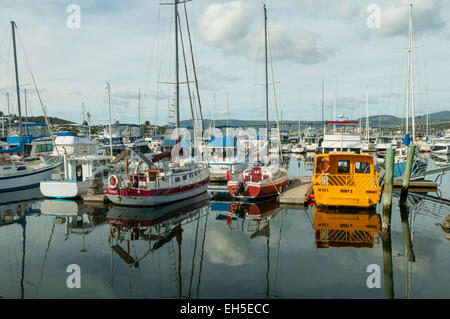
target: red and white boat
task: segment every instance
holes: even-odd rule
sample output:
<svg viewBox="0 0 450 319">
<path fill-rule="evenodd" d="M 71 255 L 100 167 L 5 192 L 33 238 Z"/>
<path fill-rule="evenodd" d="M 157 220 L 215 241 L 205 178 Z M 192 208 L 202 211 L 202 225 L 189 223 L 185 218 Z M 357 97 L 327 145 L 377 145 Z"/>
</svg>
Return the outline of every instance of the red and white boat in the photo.
<svg viewBox="0 0 450 319">
<path fill-rule="evenodd" d="M 288 180 L 287 176 L 287 172 L 285 168 L 281 167 L 277 164 L 269 165 L 271 164 L 263 165 L 259 164 L 242 171 L 241 175 L 235 175 L 231 178 L 229 172 L 227 172 L 228 188 L 230 194 L 235 198 L 247 200 L 259 200 L 277 196 L 286 188 Z M 266 107 L 266 139 L 265 146 L 261 149 L 270 149 L 269 136 L 268 109 L 268 78 L 267 67 L 268 63 L 267 48 L 267 23 L 266 8 L 264 4 L 265 37 L 266 41 L 265 51 L 266 79 L 265 85 L 266 95 L 265 101 Z M 278 149 L 276 154 L 267 154 L 269 159 L 275 155 L 278 163 L 280 156 L 280 150 Z M 280 140 L 278 129 L 278 141 Z"/>
<path fill-rule="evenodd" d="M 254 200 L 265 199 L 277 196 L 286 188 L 288 180 L 287 173 L 284 168 L 273 168 L 270 166 L 254 166 L 254 167 L 244 170 L 238 178 L 227 182 L 229 192 L 234 198 L 238 198 L 246 200 Z"/>
<path fill-rule="evenodd" d="M 193 197 L 206 192 L 209 181 L 210 174 L 207 165 L 187 164 L 183 166 L 173 165 L 166 165 L 152 166 L 148 165 L 147 168 L 139 169 L 140 164 L 132 174 L 117 175 L 113 174 L 109 176 L 108 183 L 108 188 L 106 192 L 107 197 L 115 204 L 134 206 L 154 206 L 173 202 Z"/>
<path fill-rule="evenodd" d="M 128 174 L 128 164 L 127 167 L 127 172 L 124 176 L 110 175 L 108 181 L 109 186 L 106 192 L 107 197 L 115 204 L 138 206 L 154 206 L 173 202 L 193 197 L 206 192 L 210 177 L 210 173 L 207 164 L 197 164 L 189 161 L 196 160 L 191 158 L 182 160 L 185 164 L 176 163 L 177 159 L 171 156 L 175 163 L 169 163 L 162 160 L 166 153 L 154 155 L 151 160 L 137 151 L 132 150 L 140 159 L 134 169 L 134 173 Z M 175 129 L 174 133 L 178 133 L 176 140 L 181 141 L 179 110 L 180 108 L 179 90 L 178 47 L 178 36 L 181 31 L 179 31 L 177 22 L 179 1 L 175 1 L 174 5 L 175 39 L 175 81 Z M 177 143 L 169 154 L 176 154 Z M 193 68 L 195 72 L 195 66 Z"/>
</svg>

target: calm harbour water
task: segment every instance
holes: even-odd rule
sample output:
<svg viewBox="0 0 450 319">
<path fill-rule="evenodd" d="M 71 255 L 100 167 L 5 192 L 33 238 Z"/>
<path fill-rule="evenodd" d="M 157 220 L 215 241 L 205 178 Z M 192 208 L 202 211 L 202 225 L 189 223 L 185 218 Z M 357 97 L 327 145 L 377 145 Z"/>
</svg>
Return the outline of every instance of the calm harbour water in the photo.
<svg viewBox="0 0 450 319">
<path fill-rule="evenodd" d="M 0 209 L 3 219 L 0 229 L 0 294 L 5 298 L 254 298 L 386 298 L 382 238 L 377 231 L 361 232 L 359 247 L 346 247 L 349 241 L 342 233 L 315 229 L 315 224 L 332 223 L 337 214 L 323 214 L 312 207 L 302 210 L 279 208 L 276 202 L 271 201 L 258 205 L 240 205 L 199 198 L 196 204 L 191 201 L 175 203 L 165 207 L 141 209 L 115 206 L 85 205 L 81 202 L 48 200 L 40 197 L 39 189 L 0 195 Z M 395 298 L 450 298 L 450 275 L 448 268 L 450 261 L 450 241 L 445 238 L 447 234 L 435 223 L 442 223 L 450 213 L 450 206 L 428 199 L 411 196 L 408 218 L 416 262 L 408 262 L 401 219 L 396 198 L 393 206 L 391 236 L 393 271 L 392 281 Z M 311 166 L 308 158 L 291 156 L 289 163 L 289 174 L 295 176 L 311 175 Z M 369 289 L 365 283 L 370 273 L 365 271 L 370 264 L 380 265 L 381 273 L 381 288 Z M 81 288 L 68 289 L 66 283 L 69 274 L 66 269 L 72 263 L 81 267 Z M 359 225 L 352 214 L 340 214 L 338 223 L 357 227 L 366 223 L 364 218 L 375 224 L 379 215 L 373 214 L 362 216 Z M 431 195 L 450 199 L 450 174 L 441 179 L 440 193 Z M 429 158 L 429 168 L 441 164 Z M 321 236 L 328 236 L 329 241 L 320 241 Z M 120 220 L 129 223 L 117 227 Z M 236 214 L 227 218 L 229 210 Z M 140 232 L 136 226 L 139 221 L 141 227 Z M 434 180 L 436 175 L 427 179 Z"/>
</svg>

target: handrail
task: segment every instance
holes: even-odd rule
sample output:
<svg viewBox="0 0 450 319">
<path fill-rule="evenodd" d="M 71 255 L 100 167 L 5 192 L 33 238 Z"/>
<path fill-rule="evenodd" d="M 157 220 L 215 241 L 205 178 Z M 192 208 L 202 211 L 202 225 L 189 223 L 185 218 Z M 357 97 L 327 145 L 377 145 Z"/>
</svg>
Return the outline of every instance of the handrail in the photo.
<svg viewBox="0 0 450 319">
<path fill-rule="evenodd" d="M 358 187 L 375 188 L 379 186 L 379 178 L 378 174 L 373 175 L 369 175 L 355 174 L 356 175 L 348 174 L 317 174 L 313 181 L 316 186 L 319 181 L 319 185 L 326 186 L 351 186 Z M 320 175 L 320 179 L 317 178 L 317 175 Z"/>
</svg>

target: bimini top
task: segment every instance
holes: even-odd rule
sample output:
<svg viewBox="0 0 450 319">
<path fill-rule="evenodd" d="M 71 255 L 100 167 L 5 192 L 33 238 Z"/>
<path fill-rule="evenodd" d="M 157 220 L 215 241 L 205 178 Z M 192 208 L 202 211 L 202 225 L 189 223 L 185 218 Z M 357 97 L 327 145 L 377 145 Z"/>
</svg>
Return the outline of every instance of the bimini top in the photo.
<svg viewBox="0 0 450 319">
<path fill-rule="evenodd" d="M 207 147 L 212 148 L 224 148 L 228 147 L 232 148 L 236 147 L 236 137 L 227 136 L 225 137 L 217 138 L 213 137 Z"/>
</svg>

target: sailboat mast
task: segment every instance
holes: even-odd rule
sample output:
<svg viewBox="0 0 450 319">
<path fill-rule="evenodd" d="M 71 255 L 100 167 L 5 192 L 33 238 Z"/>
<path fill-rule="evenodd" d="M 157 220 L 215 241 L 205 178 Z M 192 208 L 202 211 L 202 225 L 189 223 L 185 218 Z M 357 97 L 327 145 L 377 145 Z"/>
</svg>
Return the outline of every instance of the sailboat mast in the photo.
<svg viewBox="0 0 450 319">
<path fill-rule="evenodd" d="M 411 16 L 412 8 L 412 4 L 410 5 L 409 24 L 409 31 L 408 52 L 408 71 L 407 78 L 406 99 L 406 115 L 405 130 L 405 134 L 409 134 L 409 95 L 411 75 L 410 73 L 411 71 L 411 36 L 412 24 Z"/>
<path fill-rule="evenodd" d="M 300 137 L 300 127 L 301 123 L 300 125 L 301 117 L 301 91 L 299 88 L 299 113 L 298 128 L 298 137 Z"/>
<path fill-rule="evenodd" d="M 336 121 L 336 117 L 337 101 L 337 81 L 335 78 L 335 82 L 334 99 L 334 119 L 332 120 Z M 336 129 L 336 124 L 334 124 L 333 127 L 333 131 L 337 130 Z"/>
<path fill-rule="evenodd" d="M 141 94 L 140 89 L 139 87 L 138 100 L 138 124 L 140 128 L 140 122 L 141 124 L 140 117 L 140 110 L 141 98 Z"/>
<path fill-rule="evenodd" d="M 14 57 L 15 69 L 16 89 L 17 93 L 18 113 L 19 119 L 19 127 L 20 141 L 22 144 L 22 135 L 23 137 L 22 128 L 21 105 L 20 102 L 20 89 L 19 82 L 18 67 L 17 58 L 16 47 L 15 32 L 15 28 L 16 26 L 14 21 L 11 21 L 13 44 Z"/>
<path fill-rule="evenodd" d="M 324 131 L 325 131 L 325 127 L 324 114 L 324 81 L 322 78 L 322 123 L 324 127 Z"/>
<path fill-rule="evenodd" d="M 414 146 L 415 142 L 415 117 L 414 96 L 414 75 L 413 62 L 412 41 L 412 22 L 413 24 L 412 17 L 412 3 L 410 4 L 409 31 L 409 41 L 410 63 L 410 69 L 412 81 L 411 86 L 411 115 L 412 119 L 411 123 L 412 129 L 412 143 Z"/>
<path fill-rule="evenodd" d="M 109 109 L 108 107 L 109 113 L 109 126 L 110 144 L 110 152 L 111 160 L 113 157 L 113 152 L 112 139 L 112 135 L 111 118 L 111 108 L 110 91 L 110 86 L 109 82 L 107 82 L 108 100 Z"/>
<path fill-rule="evenodd" d="M 176 117 L 176 128 L 178 129 L 180 125 L 179 110 L 179 67 L 178 46 L 178 0 L 175 0 L 174 7 L 175 12 L 174 10 L 175 17 L 174 15 L 175 25 L 175 68 L 176 88 L 175 86 L 176 94 L 175 109 L 176 109 L 175 113 Z"/>
<path fill-rule="evenodd" d="M 428 86 L 426 90 L 427 103 L 427 107 L 426 124 L 426 136 L 430 135 L 429 134 L 429 91 Z"/>
<path fill-rule="evenodd" d="M 366 137 L 367 143 L 369 140 L 369 128 L 370 130 L 369 121 L 369 117 L 368 100 L 368 87 L 366 87 Z"/>
<path fill-rule="evenodd" d="M 264 9 L 264 22 L 265 42 L 265 96 L 266 116 L 266 135 L 267 143 L 269 140 L 269 130 L 268 109 L 268 61 L 267 40 L 267 13 L 265 3 L 263 7 Z M 267 150 L 269 153 L 269 148 Z"/>
</svg>

